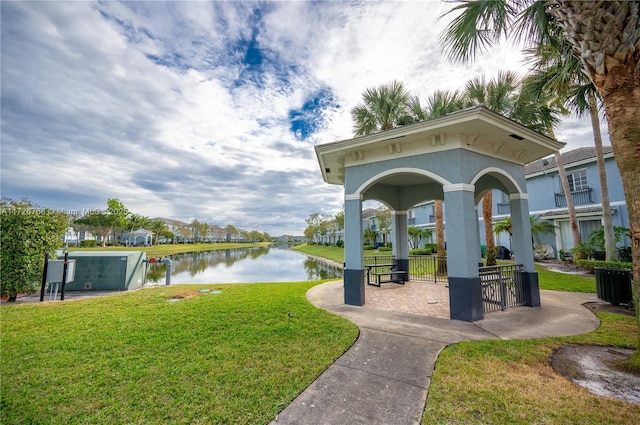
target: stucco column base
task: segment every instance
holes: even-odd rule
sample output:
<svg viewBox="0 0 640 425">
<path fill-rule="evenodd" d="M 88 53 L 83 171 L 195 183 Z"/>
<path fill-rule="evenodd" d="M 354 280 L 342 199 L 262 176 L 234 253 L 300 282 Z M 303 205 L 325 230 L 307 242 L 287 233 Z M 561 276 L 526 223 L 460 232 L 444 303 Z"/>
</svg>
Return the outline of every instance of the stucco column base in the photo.
<svg viewBox="0 0 640 425">
<path fill-rule="evenodd" d="M 345 269 L 343 274 L 344 288 L 344 300 L 345 304 L 350 305 L 361 306 L 365 304 L 365 296 L 364 269 Z"/>
<path fill-rule="evenodd" d="M 450 318 L 454 320 L 460 320 L 470 322 L 481 320 L 484 318 L 482 303 L 482 295 L 481 282 L 479 277 L 466 278 L 452 277 L 448 277 L 449 287 L 450 311 Z"/>
<path fill-rule="evenodd" d="M 524 305 L 532 307 L 537 307 L 541 305 L 540 300 L 540 295 L 538 277 L 538 272 L 522 272 L 516 271 L 517 277 L 522 284 L 524 300 Z"/>
<path fill-rule="evenodd" d="M 394 262 L 396 265 L 395 270 L 402 271 L 409 271 L 409 260 L 407 259 L 395 259 Z M 403 275 L 402 280 L 402 281 L 406 281 L 408 279 L 408 275 L 406 278 Z"/>
</svg>

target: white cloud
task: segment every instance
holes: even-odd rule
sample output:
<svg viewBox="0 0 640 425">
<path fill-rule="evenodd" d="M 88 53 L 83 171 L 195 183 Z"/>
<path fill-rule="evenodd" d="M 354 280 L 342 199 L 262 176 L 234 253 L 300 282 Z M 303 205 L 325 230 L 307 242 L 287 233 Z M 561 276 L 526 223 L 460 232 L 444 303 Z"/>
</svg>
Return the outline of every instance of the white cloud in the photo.
<svg viewBox="0 0 640 425">
<path fill-rule="evenodd" d="M 272 234 L 301 233 L 311 212 L 340 209 L 342 205 L 342 188 L 323 183 L 312 145 L 352 137 L 350 109 L 359 102 L 362 90 L 397 78 L 423 99 L 437 89 L 460 89 L 469 78 L 482 73 L 493 75 L 498 65 L 524 73 L 517 50 L 509 47 L 497 48 L 471 65 L 452 64 L 443 59 L 437 39 L 445 23 L 434 20 L 450 6 L 437 2 L 178 2 L 2 2 L 2 194 L 14 198 L 27 197 L 44 206 L 69 209 L 104 208 L 107 198 L 118 198 L 135 213 L 187 220 L 195 218 L 215 224 L 262 230 Z M 309 141 L 302 141 L 292 132 L 290 116 L 319 94 L 326 97 Z M 583 121 L 572 120 L 557 132 L 573 146 L 593 143 L 584 131 Z"/>
</svg>

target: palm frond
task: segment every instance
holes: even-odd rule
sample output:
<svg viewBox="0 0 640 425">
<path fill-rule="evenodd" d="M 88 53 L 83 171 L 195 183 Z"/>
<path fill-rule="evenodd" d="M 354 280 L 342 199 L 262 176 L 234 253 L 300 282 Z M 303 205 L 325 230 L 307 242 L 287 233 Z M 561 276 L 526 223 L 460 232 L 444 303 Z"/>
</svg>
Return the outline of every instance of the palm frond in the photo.
<svg viewBox="0 0 640 425">
<path fill-rule="evenodd" d="M 518 11 L 512 6 L 520 2 L 504 0 L 480 0 L 476 1 L 465 1 L 439 17 L 440 19 L 450 14 L 458 13 L 440 37 L 444 51 L 448 57 L 455 61 L 474 60 L 477 54 L 485 51 L 504 36 L 507 36 L 513 24 L 513 20 Z"/>
</svg>

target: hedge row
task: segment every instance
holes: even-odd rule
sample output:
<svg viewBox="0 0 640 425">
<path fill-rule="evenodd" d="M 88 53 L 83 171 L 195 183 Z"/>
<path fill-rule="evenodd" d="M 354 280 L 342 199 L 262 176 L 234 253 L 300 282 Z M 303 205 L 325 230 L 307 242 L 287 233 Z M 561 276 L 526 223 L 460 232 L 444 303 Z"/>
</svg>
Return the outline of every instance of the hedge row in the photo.
<svg viewBox="0 0 640 425">
<path fill-rule="evenodd" d="M 577 263 L 578 267 L 590 273 L 595 273 L 595 267 L 621 268 L 632 269 L 632 263 L 628 262 L 611 262 L 596 260 L 578 260 Z"/>
</svg>

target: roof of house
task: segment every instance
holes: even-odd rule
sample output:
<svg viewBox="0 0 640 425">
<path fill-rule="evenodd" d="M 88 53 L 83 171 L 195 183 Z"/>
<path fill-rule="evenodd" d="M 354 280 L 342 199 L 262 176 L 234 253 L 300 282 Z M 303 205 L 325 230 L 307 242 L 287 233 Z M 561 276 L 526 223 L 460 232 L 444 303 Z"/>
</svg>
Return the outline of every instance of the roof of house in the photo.
<svg viewBox="0 0 640 425">
<path fill-rule="evenodd" d="M 558 210 L 548 211 L 544 213 L 537 214 L 538 217 L 543 218 L 547 218 L 568 215 L 568 209 L 560 209 Z M 584 214 L 584 215 L 596 213 L 602 213 L 604 209 L 600 206 L 596 207 L 575 208 L 576 214 L 579 215 Z M 616 209 L 611 209 L 612 214 L 616 214 Z"/>
<path fill-rule="evenodd" d="M 371 208 L 367 208 L 362 211 L 362 218 L 366 218 L 375 217 L 378 212 L 378 210 Z"/>
<path fill-rule="evenodd" d="M 565 167 L 569 166 L 573 163 L 579 162 L 596 157 L 596 147 L 583 147 L 560 154 Z M 527 175 L 549 170 L 556 168 L 556 161 L 554 156 L 550 156 L 525 165 L 525 175 Z M 603 155 L 611 154 L 613 151 L 611 146 L 603 146 Z"/>
</svg>

